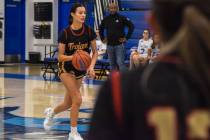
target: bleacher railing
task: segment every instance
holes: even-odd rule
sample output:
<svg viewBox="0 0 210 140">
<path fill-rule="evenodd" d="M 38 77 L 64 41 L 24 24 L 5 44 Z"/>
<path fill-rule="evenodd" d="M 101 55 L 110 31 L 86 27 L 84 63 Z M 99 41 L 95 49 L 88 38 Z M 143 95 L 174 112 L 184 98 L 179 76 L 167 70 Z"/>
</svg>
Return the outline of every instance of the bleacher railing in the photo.
<svg viewBox="0 0 210 140">
<path fill-rule="evenodd" d="M 109 3 L 116 3 L 117 7 L 119 2 L 117 1 L 119 0 L 95 0 L 94 9 L 95 23 L 94 22 L 95 27 L 94 25 L 95 30 L 99 28 L 99 24 L 100 25 L 102 20 L 103 20 L 105 13 L 108 11 Z"/>
</svg>

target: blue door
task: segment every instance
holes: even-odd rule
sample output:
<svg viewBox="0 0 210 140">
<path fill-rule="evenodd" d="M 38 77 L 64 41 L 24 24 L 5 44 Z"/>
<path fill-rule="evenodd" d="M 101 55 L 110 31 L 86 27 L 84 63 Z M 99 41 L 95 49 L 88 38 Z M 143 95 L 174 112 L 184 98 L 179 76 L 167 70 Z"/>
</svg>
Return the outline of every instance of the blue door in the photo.
<svg viewBox="0 0 210 140">
<path fill-rule="evenodd" d="M 24 62 L 25 58 L 25 18 L 25 0 L 16 1 L 10 0 L 6 0 L 5 3 L 5 55 L 20 55 L 21 59 L 21 62 Z"/>
</svg>

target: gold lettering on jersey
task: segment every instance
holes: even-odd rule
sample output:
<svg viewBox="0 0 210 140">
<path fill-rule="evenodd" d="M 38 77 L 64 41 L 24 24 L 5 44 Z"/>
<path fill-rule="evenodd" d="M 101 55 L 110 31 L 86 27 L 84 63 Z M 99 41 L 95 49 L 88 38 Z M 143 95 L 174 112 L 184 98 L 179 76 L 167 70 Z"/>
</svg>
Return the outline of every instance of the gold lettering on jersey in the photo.
<svg viewBox="0 0 210 140">
<path fill-rule="evenodd" d="M 195 110 L 197 111 L 193 111 L 188 117 L 186 121 L 187 121 L 188 127 L 188 137 L 190 140 L 192 139 L 196 139 L 209 140 L 210 136 L 210 112 L 209 112 L 205 110 Z"/>
<path fill-rule="evenodd" d="M 155 108 L 151 110 L 148 114 L 148 121 L 149 125 L 155 129 L 155 133 L 157 140 L 177 140 L 177 133 L 176 113 L 174 109 L 169 107 L 161 108 Z"/>
<path fill-rule="evenodd" d="M 150 110 L 147 115 L 147 120 L 150 126 L 154 128 L 156 137 L 157 140 L 178 140 L 178 135 L 179 135 L 177 130 L 179 129 L 177 117 L 177 113 L 175 109 L 171 107 L 155 107 Z M 186 135 L 188 140 L 210 140 L 210 132 L 209 134 L 210 126 L 210 112 L 207 110 L 194 110 L 186 115 L 185 117 L 186 121 Z"/>
<path fill-rule="evenodd" d="M 87 43 L 83 44 L 80 44 L 68 43 L 68 46 L 69 50 L 73 50 L 82 49 L 80 50 L 88 48 L 88 44 Z"/>
</svg>

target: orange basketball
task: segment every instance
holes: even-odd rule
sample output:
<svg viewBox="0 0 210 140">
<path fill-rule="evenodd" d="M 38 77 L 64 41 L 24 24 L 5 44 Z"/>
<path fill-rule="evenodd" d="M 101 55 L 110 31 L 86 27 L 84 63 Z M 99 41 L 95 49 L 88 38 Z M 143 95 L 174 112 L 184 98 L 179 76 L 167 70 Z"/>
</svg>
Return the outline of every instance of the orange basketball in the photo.
<svg viewBox="0 0 210 140">
<path fill-rule="evenodd" d="M 90 55 L 86 52 L 81 50 L 77 50 L 74 54 L 72 60 L 72 64 L 74 67 L 76 69 L 80 71 L 86 71 L 90 65 L 91 63 L 91 59 Z"/>
</svg>

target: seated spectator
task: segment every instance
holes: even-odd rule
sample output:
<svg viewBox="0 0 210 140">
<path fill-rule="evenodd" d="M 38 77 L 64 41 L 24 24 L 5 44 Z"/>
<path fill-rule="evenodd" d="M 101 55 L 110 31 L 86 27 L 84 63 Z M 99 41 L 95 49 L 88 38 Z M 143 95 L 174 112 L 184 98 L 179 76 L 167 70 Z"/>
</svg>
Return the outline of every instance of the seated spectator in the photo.
<svg viewBox="0 0 210 140">
<path fill-rule="evenodd" d="M 138 46 L 137 50 L 135 50 L 131 52 L 130 61 L 130 69 L 133 69 L 139 66 L 140 65 L 145 65 L 148 61 L 148 51 L 150 50 L 153 43 L 153 41 L 154 40 L 150 39 L 149 35 L 150 36 L 149 30 L 147 29 L 145 29 L 143 33 L 143 38 L 139 40 Z"/>
<path fill-rule="evenodd" d="M 106 48 L 107 48 L 106 44 L 103 43 L 100 38 L 99 31 L 97 30 L 95 31 L 97 36 L 96 41 L 96 45 L 98 53 L 98 59 L 103 59 L 103 58 L 106 53 Z"/>
<path fill-rule="evenodd" d="M 160 38 L 158 34 L 155 34 L 153 37 L 153 43 L 151 47 L 151 51 L 148 52 L 149 63 L 153 63 L 157 57 L 160 53 Z"/>
</svg>

